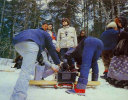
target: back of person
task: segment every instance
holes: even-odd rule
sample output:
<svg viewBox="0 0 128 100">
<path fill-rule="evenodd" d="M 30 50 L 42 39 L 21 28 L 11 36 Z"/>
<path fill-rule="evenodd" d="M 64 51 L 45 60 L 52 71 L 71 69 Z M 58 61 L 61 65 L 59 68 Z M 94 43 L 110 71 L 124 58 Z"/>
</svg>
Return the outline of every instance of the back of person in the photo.
<svg viewBox="0 0 128 100">
<path fill-rule="evenodd" d="M 72 55 L 80 66 L 82 62 L 82 58 L 83 50 L 85 45 L 89 47 L 94 48 L 97 50 L 97 48 L 102 47 L 103 47 L 103 44 L 101 40 L 93 37 L 86 37 L 88 38 L 84 38 L 75 49 L 72 54 Z"/>
<path fill-rule="evenodd" d="M 109 29 L 108 29 L 102 33 L 101 37 L 100 38 L 104 44 L 104 50 L 110 50 L 114 48 L 117 44 L 118 40 L 118 31 L 115 30 L 111 28 Z"/>
<path fill-rule="evenodd" d="M 127 39 L 124 39 L 120 40 L 114 51 L 114 56 L 111 61 L 109 68 L 109 70 L 107 76 L 108 76 L 107 81 L 111 84 L 117 87 L 120 87 L 125 88 L 123 87 L 128 86 L 128 41 Z"/>
<path fill-rule="evenodd" d="M 21 70 L 20 74 L 18 78 L 12 94 L 10 98 L 10 100 L 26 100 L 27 96 L 27 92 L 29 84 L 28 84 L 31 79 L 31 75 L 34 75 L 35 67 L 35 66 L 37 59 L 38 54 L 40 54 L 40 51 L 44 50 L 46 48 L 50 54 L 54 62 L 59 69 L 59 67 L 60 61 L 58 57 L 54 45 L 53 47 L 52 39 L 48 33 L 40 29 L 29 29 L 24 31 L 23 31 L 18 34 L 14 39 L 14 45 L 16 50 L 23 58 L 21 69 Z M 58 70 L 55 69 L 56 73 Z"/>
<path fill-rule="evenodd" d="M 101 76 L 101 78 L 106 79 L 107 78 L 107 74 L 111 59 L 113 56 L 113 50 L 116 46 L 118 42 L 118 36 L 119 32 L 116 30 L 118 29 L 116 23 L 115 22 L 111 22 L 106 26 L 107 30 L 105 30 L 102 34 L 100 38 L 102 41 L 104 45 L 104 48 L 102 52 L 102 58 L 105 69 L 103 73 L 105 75 Z"/>
<path fill-rule="evenodd" d="M 44 38 L 44 34 L 48 34 L 46 32 L 40 29 L 27 29 L 29 30 L 25 30 L 21 32 L 17 35 L 14 37 L 13 42 L 15 44 L 16 44 L 20 42 L 30 40 L 37 43 L 39 45 L 40 45 L 45 42 L 43 41 L 46 39 L 41 39 L 40 37 Z"/>
</svg>

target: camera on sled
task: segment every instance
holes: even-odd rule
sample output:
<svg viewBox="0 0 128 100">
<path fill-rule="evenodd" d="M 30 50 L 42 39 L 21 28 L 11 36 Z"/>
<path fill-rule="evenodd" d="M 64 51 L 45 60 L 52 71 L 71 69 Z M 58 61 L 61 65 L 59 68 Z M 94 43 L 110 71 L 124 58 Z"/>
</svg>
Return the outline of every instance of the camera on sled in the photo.
<svg viewBox="0 0 128 100">
<path fill-rule="evenodd" d="M 57 79 L 58 83 L 64 83 L 71 84 L 75 82 L 76 80 L 76 76 L 78 75 L 77 72 L 73 72 L 69 69 L 72 69 L 70 67 L 72 66 L 69 66 L 67 62 L 63 62 L 61 65 L 60 69 L 57 74 Z"/>
</svg>

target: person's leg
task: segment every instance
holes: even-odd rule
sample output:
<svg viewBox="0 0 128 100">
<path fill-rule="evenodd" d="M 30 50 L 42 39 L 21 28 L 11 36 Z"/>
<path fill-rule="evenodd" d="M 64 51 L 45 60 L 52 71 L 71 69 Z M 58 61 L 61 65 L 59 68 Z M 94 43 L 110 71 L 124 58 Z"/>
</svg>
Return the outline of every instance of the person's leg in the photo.
<svg viewBox="0 0 128 100">
<path fill-rule="evenodd" d="M 70 71 L 73 71 L 71 72 L 76 71 L 75 67 L 75 63 L 74 58 L 69 58 L 68 60 L 67 58 L 67 63 L 68 63 L 70 67 Z M 73 49 L 74 48 L 69 48 L 68 51 Z"/>
<path fill-rule="evenodd" d="M 104 64 L 105 70 L 103 73 L 105 75 L 99 77 L 102 77 L 100 78 L 106 79 L 107 77 L 107 75 L 109 67 L 113 53 L 112 50 L 104 50 L 102 53 L 102 59 Z"/>
<path fill-rule="evenodd" d="M 61 57 L 61 61 L 62 61 L 66 58 L 64 56 L 65 54 L 68 50 L 68 48 L 61 48 L 60 53 Z"/>
<path fill-rule="evenodd" d="M 94 55 L 95 47 L 90 46 L 86 45 L 88 46 L 84 46 L 84 48 L 82 58 L 82 65 L 80 67 L 80 78 L 79 76 L 78 81 L 77 88 L 80 89 L 85 89 L 88 82 L 88 79 L 89 71 L 91 67 L 93 55 Z"/>
<path fill-rule="evenodd" d="M 91 67 L 92 60 L 94 53 L 95 49 L 95 45 L 90 44 L 86 44 L 84 47 L 82 57 L 82 65 L 80 67 L 80 77 L 78 78 L 78 82 L 76 86 L 76 89 L 70 90 L 65 91 L 68 93 L 76 94 L 77 93 L 79 95 L 86 95 L 84 94 L 85 92 L 86 86 L 88 82 L 88 77 L 89 71 Z"/>
<path fill-rule="evenodd" d="M 21 69 L 21 71 L 16 83 L 15 88 L 14 86 L 13 94 L 11 96 L 10 100 L 26 100 L 27 96 L 27 92 L 29 84 L 29 80 L 31 79 L 31 75 L 32 75 L 35 69 L 35 64 L 37 57 L 37 53 L 38 55 L 39 48 L 37 44 L 33 42 L 24 42 L 17 44 L 15 47 L 18 52 L 19 53 L 20 53 L 23 58 Z"/>
<path fill-rule="evenodd" d="M 37 65 L 35 69 L 35 76 L 34 80 L 41 80 L 42 78 L 42 76 L 44 72 L 45 66 L 43 66 Z"/>
<path fill-rule="evenodd" d="M 91 68 L 92 68 L 92 81 L 98 81 L 99 69 L 97 61 L 99 58 L 101 54 L 102 50 L 102 47 L 101 49 L 97 49 L 93 57 Z"/>
</svg>

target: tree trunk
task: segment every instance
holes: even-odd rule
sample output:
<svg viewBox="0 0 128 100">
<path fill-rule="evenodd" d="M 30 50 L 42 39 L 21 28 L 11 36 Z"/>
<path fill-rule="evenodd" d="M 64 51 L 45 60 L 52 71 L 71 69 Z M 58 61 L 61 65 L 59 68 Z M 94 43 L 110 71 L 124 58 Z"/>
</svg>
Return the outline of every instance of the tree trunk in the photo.
<svg viewBox="0 0 128 100">
<path fill-rule="evenodd" d="M 115 17 L 114 12 L 114 4 L 113 0 L 111 0 L 111 5 L 112 11 L 111 15 L 112 13 L 112 19 L 116 18 Z"/>
<path fill-rule="evenodd" d="M 94 29 L 94 33 L 96 31 L 96 27 L 97 23 L 96 20 L 96 14 L 95 3 L 97 2 L 93 1 L 93 17 Z M 92 35 L 93 37 L 93 32 Z"/>
<path fill-rule="evenodd" d="M 120 5 L 121 4 L 117 3 L 117 13 L 118 11 L 117 16 L 120 16 Z"/>
<path fill-rule="evenodd" d="M 89 21 L 88 14 L 88 5 L 87 7 L 88 3 L 86 0 L 86 17 L 87 15 L 86 20 L 86 24 L 87 22 L 86 27 L 86 32 L 87 36 L 89 36 L 88 27 L 88 19 Z"/>
<path fill-rule="evenodd" d="M 106 22 L 105 20 L 106 24 L 105 22 L 106 26 L 109 22 L 109 14 L 108 14 L 104 5 L 103 0 L 100 0 L 102 8 L 103 11 L 106 17 Z"/>
<path fill-rule="evenodd" d="M 85 17 L 86 19 L 85 14 L 86 16 L 85 12 L 86 14 L 85 8 L 86 0 L 84 0 L 84 5 L 83 3 L 84 7 L 84 16 L 83 14 L 84 20 L 83 19 L 84 24 L 83 22 L 84 26 L 84 31 L 85 29 Z"/>
<path fill-rule="evenodd" d="M 4 15 L 5 10 L 6 0 L 4 0 L 2 11 L 1 17 L 1 21 L 0 32 L 2 34 L 3 23 Z M 1 38 L 0 36 L 0 40 L 1 42 Z"/>
</svg>

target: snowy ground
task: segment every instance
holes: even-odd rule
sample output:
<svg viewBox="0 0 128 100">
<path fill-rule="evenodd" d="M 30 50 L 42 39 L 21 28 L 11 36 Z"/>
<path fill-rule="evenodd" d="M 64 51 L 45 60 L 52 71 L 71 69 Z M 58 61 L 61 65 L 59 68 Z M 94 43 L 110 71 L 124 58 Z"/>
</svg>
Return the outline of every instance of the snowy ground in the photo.
<svg viewBox="0 0 128 100">
<path fill-rule="evenodd" d="M 101 85 L 96 87 L 96 89 L 88 88 L 86 90 L 86 96 L 81 96 L 64 93 L 66 92 L 64 91 L 68 89 L 62 89 L 46 88 L 42 88 L 34 86 L 30 86 L 28 91 L 28 95 L 27 100 L 72 100 L 70 99 L 75 100 L 128 100 L 128 90 L 126 89 L 116 88 L 110 85 L 102 79 L 99 78 L 99 80 L 101 83 Z M 13 90 L 13 88 L 18 77 L 19 71 L 21 70 L 17 70 L 14 72 L 0 72 L 0 100 L 9 100 L 11 94 Z M 103 64 L 101 60 L 99 60 L 98 62 L 99 64 L 100 74 L 101 76 L 104 69 Z M 50 79 L 54 77 L 53 76 L 51 76 L 46 79 Z M 89 79 L 90 81 L 90 76 Z"/>
</svg>

